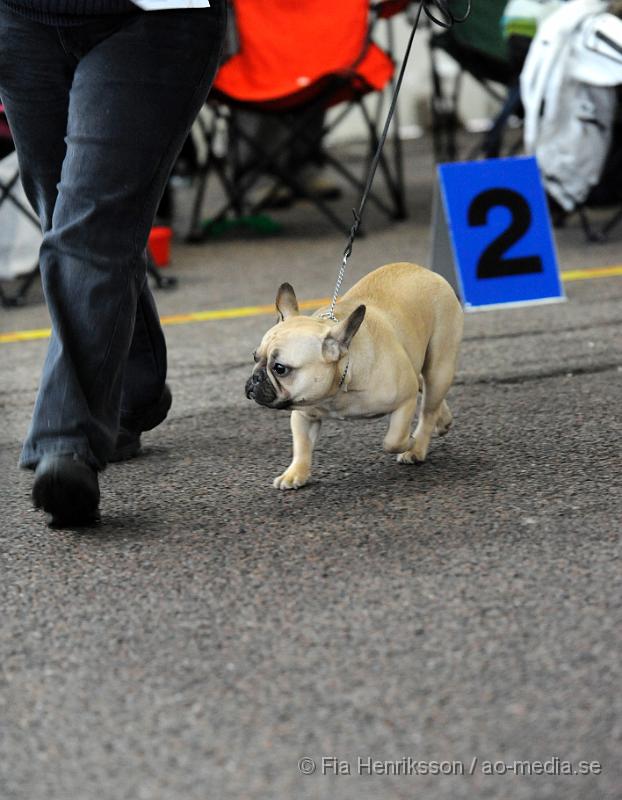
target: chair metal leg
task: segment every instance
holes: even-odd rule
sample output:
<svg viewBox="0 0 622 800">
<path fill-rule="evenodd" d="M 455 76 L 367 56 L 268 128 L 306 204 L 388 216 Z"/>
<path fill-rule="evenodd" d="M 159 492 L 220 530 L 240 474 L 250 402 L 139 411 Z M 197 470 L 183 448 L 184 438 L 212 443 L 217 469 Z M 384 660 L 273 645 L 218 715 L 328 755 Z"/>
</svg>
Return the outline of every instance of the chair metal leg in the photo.
<svg viewBox="0 0 622 800">
<path fill-rule="evenodd" d="M 578 208 L 579 219 L 587 241 L 594 243 L 603 243 L 607 241 L 610 233 L 622 220 L 622 207 L 618 209 L 600 229 L 595 229 L 594 226 L 588 216 L 585 206 Z"/>
<path fill-rule="evenodd" d="M 300 182 L 296 178 L 292 176 L 275 161 L 271 161 L 271 171 L 280 179 L 283 184 L 287 186 L 297 195 L 311 201 L 326 218 L 346 236 L 349 234 L 349 226 L 345 224 L 326 202 L 319 197 L 308 192 Z M 248 142 L 255 150 L 258 154 L 262 152 L 255 144 L 253 140 L 249 137 Z M 262 203 L 251 206 L 251 213 L 258 211 Z"/>
<path fill-rule="evenodd" d="M 603 241 L 600 235 L 600 232 L 595 230 L 588 216 L 584 207 L 579 207 L 578 212 L 579 218 L 585 237 L 587 241 L 595 243 Z"/>
<path fill-rule="evenodd" d="M 294 194 L 310 201 L 339 230 L 347 236 L 351 227 L 339 217 L 323 199 L 307 189 L 290 170 L 282 165 L 282 154 L 290 150 L 294 142 L 300 143 L 306 139 L 311 143 L 316 143 L 317 133 L 311 134 L 308 123 L 309 117 L 325 111 L 325 96 L 332 96 L 341 85 L 342 79 L 305 108 L 304 112 L 289 129 L 286 136 L 273 147 L 262 146 L 237 121 L 235 108 L 229 108 L 229 158 L 226 165 L 217 158 L 211 160 L 200 182 L 193 211 L 192 240 L 197 241 L 203 239 L 204 231 L 199 219 L 208 172 L 212 169 L 216 172 L 225 190 L 227 200 L 210 222 L 223 221 L 230 212 L 239 219 L 245 214 L 255 214 L 265 207 L 265 198 L 258 203 L 248 204 L 248 193 L 262 174 L 267 174 L 276 179 L 275 192 L 279 185 L 287 186 Z M 393 159 L 390 166 L 387 154 L 383 153 L 378 162 L 386 182 L 391 202 L 387 203 L 376 193 L 369 193 L 370 200 L 391 219 L 403 219 L 406 215 L 406 206 L 404 196 L 403 161 L 399 131 L 395 131 L 393 145 Z M 337 121 L 325 126 L 322 137 L 358 104 L 366 121 L 372 153 L 378 142 L 377 127 L 359 98 L 338 115 Z M 361 193 L 366 183 L 360 180 L 346 167 L 328 153 L 323 153 L 324 160 Z M 237 152 L 241 143 L 251 149 L 252 156 L 241 164 Z M 275 122 L 280 122 L 280 114 L 275 113 Z"/>
<path fill-rule="evenodd" d="M 163 275 L 153 260 L 153 259 L 149 253 L 147 255 L 147 274 L 152 277 L 158 289 L 167 289 L 172 288 L 177 285 L 178 279 L 173 276 Z"/>
<path fill-rule="evenodd" d="M 279 156 L 304 126 L 304 118 L 292 130 L 284 143 L 279 144 L 278 148 L 270 151 L 261 148 L 256 142 L 253 137 L 239 126 L 234 128 L 234 137 L 248 145 L 257 157 L 251 164 L 238 168 L 233 187 L 236 192 L 228 197 L 228 203 L 217 213 L 217 218 L 223 218 L 230 209 L 240 217 L 246 207 L 245 198 L 248 192 L 262 173 L 266 172 L 278 178 L 281 183 L 287 186 L 296 194 L 313 202 L 320 212 L 346 236 L 349 232 L 349 228 L 322 199 L 306 191 L 303 185 L 292 175 L 278 163 Z M 259 203 L 248 207 L 248 212 L 252 214 L 257 212 L 263 204 Z M 312 113 L 311 106 L 308 113 Z"/>
<path fill-rule="evenodd" d="M 609 233 L 622 221 L 622 208 L 620 208 L 608 221 L 603 227 L 601 232 L 604 238 L 608 238 Z"/>
</svg>

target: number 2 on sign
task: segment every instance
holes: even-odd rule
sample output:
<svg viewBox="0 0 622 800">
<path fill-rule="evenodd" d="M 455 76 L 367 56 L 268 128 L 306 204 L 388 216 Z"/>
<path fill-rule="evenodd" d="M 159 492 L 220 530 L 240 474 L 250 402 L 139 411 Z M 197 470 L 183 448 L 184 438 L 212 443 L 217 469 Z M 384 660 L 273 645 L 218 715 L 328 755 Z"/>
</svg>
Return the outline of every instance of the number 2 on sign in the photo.
<svg viewBox="0 0 622 800">
<path fill-rule="evenodd" d="M 531 226 L 532 216 L 530 208 L 524 197 L 514 190 L 503 188 L 491 188 L 480 193 L 472 201 L 468 210 L 468 222 L 471 227 L 486 225 L 489 211 L 493 208 L 500 206 L 507 208 L 511 215 L 510 224 L 487 247 L 480 256 L 477 266 L 477 279 L 496 278 L 515 275 L 543 272 L 543 265 L 540 256 L 535 255 L 510 258 L 504 257 L 509 248 L 521 239 Z"/>
</svg>

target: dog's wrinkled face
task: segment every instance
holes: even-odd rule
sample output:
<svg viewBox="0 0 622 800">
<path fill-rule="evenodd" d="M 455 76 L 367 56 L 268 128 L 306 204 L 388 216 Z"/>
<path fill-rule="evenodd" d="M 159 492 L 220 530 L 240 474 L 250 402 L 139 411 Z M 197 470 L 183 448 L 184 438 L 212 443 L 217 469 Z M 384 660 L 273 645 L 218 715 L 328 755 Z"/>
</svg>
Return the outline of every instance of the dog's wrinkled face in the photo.
<svg viewBox="0 0 622 800">
<path fill-rule="evenodd" d="M 347 351 L 348 345 L 362 321 L 365 311 L 364 306 L 360 306 L 347 320 L 332 326 L 327 321 L 316 318 L 300 316 L 294 291 L 289 284 L 283 284 L 278 291 L 276 304 L 281 321 L 267 331 L 255 353 L 256 366 L 246 384 L 246 396 L 262 405 L 277 409 L 295 408 L 314 405 L 332 393 L 339 378 L 337 366 L 340 359 Z"/>
</svg>

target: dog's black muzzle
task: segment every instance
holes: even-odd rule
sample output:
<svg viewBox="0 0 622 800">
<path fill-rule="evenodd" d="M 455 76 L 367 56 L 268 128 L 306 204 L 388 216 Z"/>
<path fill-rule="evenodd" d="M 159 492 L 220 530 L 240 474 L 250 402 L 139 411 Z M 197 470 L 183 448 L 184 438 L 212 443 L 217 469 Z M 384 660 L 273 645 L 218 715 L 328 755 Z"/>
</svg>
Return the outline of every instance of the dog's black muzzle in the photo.
<svg viewBox="0 0 622 800">
<path fill-rule="evenodd" d="M 283 409 L 289 407 L 289 401 L 281 401 L 277 403 L 277 391 L 269 378 L 265 367 L 261 367 L 253 372 L 253 373 L 246 383 L 245 390 L 246 397 L 261 405 L 279 409 Z"/>
<path fill-rule="evenodd" d="M 268 377 L 266 367 L 261 367 L 253 372 L 246 384 L 246 397 L 262 405 L 271 405 L 276 399 L 276 390 Z"/>
</svg>

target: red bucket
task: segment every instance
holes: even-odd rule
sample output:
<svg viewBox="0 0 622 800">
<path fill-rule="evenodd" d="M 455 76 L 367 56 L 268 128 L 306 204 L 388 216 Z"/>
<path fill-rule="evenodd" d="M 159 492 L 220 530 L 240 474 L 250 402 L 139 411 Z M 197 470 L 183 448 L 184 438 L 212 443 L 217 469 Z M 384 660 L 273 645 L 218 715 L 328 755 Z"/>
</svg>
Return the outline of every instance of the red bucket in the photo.
<svg viewBox="0 0 622 800">
<path fill-rule="evenodd" d="M 160 226 L 153 227 L 150 233 L 148 241 L 148 247 L 153 260 L 158 267 L 168 267 L 170 260 L 170 247 L 172 236 L 172 229 L 169 227 Z"/>
</svg>

